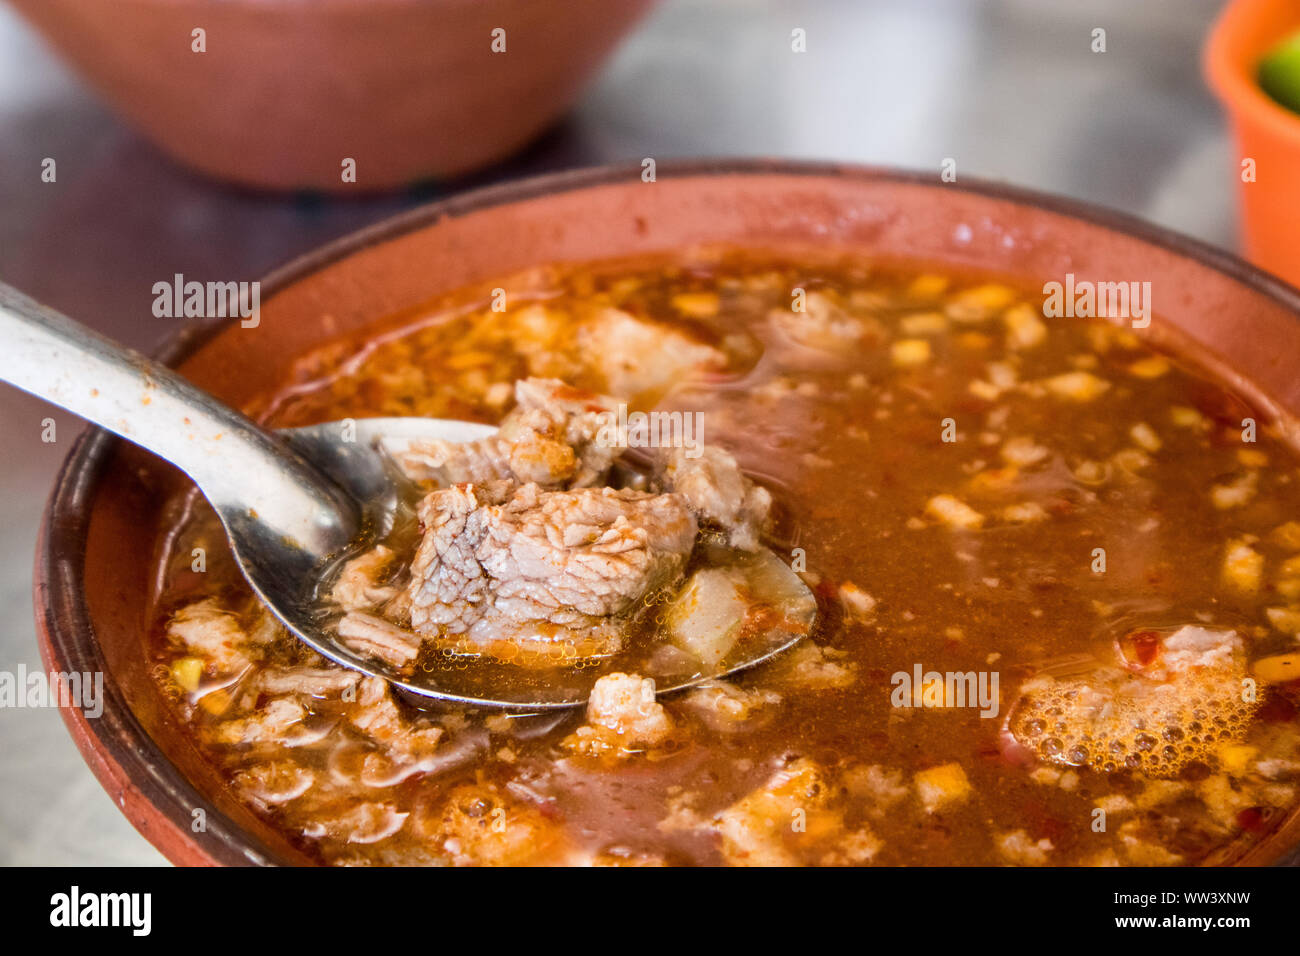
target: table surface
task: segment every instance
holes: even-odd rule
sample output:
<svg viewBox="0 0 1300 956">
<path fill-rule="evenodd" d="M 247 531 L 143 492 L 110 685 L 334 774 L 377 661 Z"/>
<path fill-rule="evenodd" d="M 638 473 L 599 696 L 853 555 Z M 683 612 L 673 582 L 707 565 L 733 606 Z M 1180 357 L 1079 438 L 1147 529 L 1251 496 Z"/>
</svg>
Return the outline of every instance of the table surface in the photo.
<svg viewBox="0 0 1300 956">
<path fill-rule="evenodd" d="M 0 7 L 0 279 L 134 346 L 147 349 L 173 331 L 172 321 L 151 316 L 152 283 L 177 272 L 201 279 L 260 276 L 290 258 L 444 192 L 543 171 L 653 156 L 760 155 L 843 160 L 935 170 L 950 156 L 961 174 L 1003 180 L 1118 208 L 1222 246 L 1234 246 L 1233 163 L 1221 116 L 1199 76 L 1199 48 L 1219 0 L 1081 0 L 1071 3 L 1036 0 L 665 0 L 624 45 L 572 114 L 519 158 L 443 190 L 343 202 L 254 196 L 225 189 L 175 166 L 109 113 L 8 7 Z M 86 768 L 54 710 L 0 709 L 0 864 L 161 864 L 164 860 L 123 818 Z M 6 457 L 0 516 L 0 672 L 39 668 L 31 605 L 31 562 L 39 516 L 56 468 L 81 426 L 74 418 L 0 386 L 0 445 Z M 788 37 L 795 26 L 807 30 L 807 53 L 792 54 Z M 57 158 L 57 183 L 40 182 L 42 158 Z M 1107 52 L 1090 52 L 1091 33 L 1097 26 L 1107 30 Z M 57 441 L 41 442 L 41 420 L 56 418 Z"/>
</svg>

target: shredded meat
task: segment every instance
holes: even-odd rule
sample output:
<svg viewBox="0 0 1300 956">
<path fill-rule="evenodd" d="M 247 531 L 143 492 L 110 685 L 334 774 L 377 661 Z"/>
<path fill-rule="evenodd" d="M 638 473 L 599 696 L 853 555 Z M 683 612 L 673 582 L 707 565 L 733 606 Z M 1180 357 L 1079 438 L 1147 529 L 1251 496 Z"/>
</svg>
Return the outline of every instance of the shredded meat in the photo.
<svg viewBox="0 0 1300 956">
<path fill-rule="evenodd" d="M 716 731 L 735 732 L 752 727 L 767 708 L 782 701 L 781 695 L 771 690 L 761 689 L 746 690 L 725 681 L 714 681 L 699 685 L 684 698 L 685 705 L 696 713 L 707 726 Z"/>
<path fill-rule="evenodd" d="M 328 836 L 349 843 L 366 845 L 379 842 L 392 836 L 402 829 L 409 815 L 409 811 L 399 811 L 392 802 L 374 802 L 346 803 L 337 800 L 335 806 L 323 809 L 316 814 L 313 822 L 303 830 L 304 836 L 316 839 Z"/>
<path fill-rule="evenodd" d="M 726 357 L 722 353 L 667 326 L 643 320 L 617 308 L 603 308 L 581 323 L 575 335 L 581 353 L 590 358 L 604 378 L 606 388 L 611 394 L 627 397 L 654 395 L 665 391 L 675 383 L 702 369 L 725 367 Z"/>
<path fill-rule="evenodd" d="M 216 728 L 215 740 L 223 744 L 236 745 L 279 741 L 284 739 L 289 731 L 305 719 L 307 711 L 299 704 L 287 699 L 280 698 L 271 700 L 264 709 L 249 716 L 225 721 Z"/>
<path fill-rule="evenodd" d="M 345 609 L 362 610 L 391 600 L 397 593 L 395 588 L 382 585 L 380 581 L 394 556 L 392 550 L 381 544 L 349 561 L 344 566 L 332 588 L 331 598 Z"/>
<path fill-rule="evenodd" d="M 423 719 L 409 720 L 404 718 L 392 696 L 388 684 L 379 677 L 366 677 L 360 683 L 357 698 L 358 709 L 350 715 L 351 724 L 394 757 L 420 758 L 436 751 L 443 734 L 442 728 Z"/>
<path fill-rule="evenodd" d="M 656 701 L 655 681 L 633 674 L 613 673 L 601 677 L 592 688 L 587 707 L 587 724 L 578 728 L 562 742 L 562 746 L 579 755 L 590 757 L 609 755 L 619 758 L 625 758 L 636 752 L 658 746 L 672 735 L 673 723 L 663 706 Z"/>
<path fill-rule="evenodd" d="M 529 803 L 513 798 L 491 784 L 465 784 L 452 789 L 441 808 L 432 808 L 419 822 L 426 837 L 438 843 L 456 865 L 513 865 L 560 856 L 567 850 L 561 826 Z"/>
<path fill-rule="evenodd" d="M 520 629 L 536 626 L 546 635 L 549 625 L 569 632 L 589 629 L 600 619 L 621 613 L 654 589 L 677 579 L 693 546 L 697 528 L 693 517 L 676 496 L 605 488 L 547 492 L 527 484 L 498 505 L 480 503 L 477 486 L 467 485 L 433 492 L 420 504 L 419 515 L 426 532 L 413 562 L 410 588 L 412 625 L 419 633 L 467 634 L 476 641 L 492 640 L 504 631 L 517 638 Z"/>
<path fill-rule="evenodd" d="M 767 783 L 716 815 L 712 823 L 720 835 L 724 859 L 731 865 L 754 866 L 796 866 L 810 847 L 821 851 L 819 862 L 824 865 L 860 865 L 870 861 L 882 847 L 881 841 L 865 826 L 850 830 L 846 825 L 843 810 L 837 798 L 838 788 L 833 786 L 825 770 L 810 759 L 801 757 L 778 769 Z"/>
<path fill-rule="evenodd" d="M 655 699 L 655 684 L 653 680 L 634 675 L 615 673 L 600 678 L 593 686 L 587 708 L 588 721 L 593 725 L 602 727 L 638 744 L 651 744 L 661 742 L 671 731 L 672 723 L 664 709 Z"/>
<path fill-rule="evenodd" d="M 442 484 L 479 483 L 502 479 L 535 484 L 548 489 L 589 487 L 601 484 L 620 449 L 597 441 L 605 416 L 613 413 L 617 406 L 612 398 L 578 389 L 554 379 L 531 378 L 515 382 L 516 407 L 504 417 L 496 435 L 472 442 L 427 441 L 415 442 L 394 456 L 401 470 L 414 480 L 432 480 Z"/>
<path fill-rule="evenodd" d="M 848 657 L 845 651 L 816 644 L 811 641 L 805 641 L 774 662 L 773 670 L 778 681 L 803 690 L 835 690 L 847 688 L 855 682 L 857 665 L 850 661 L 838 663 Z"/>
<path fill-rule="evenodd" d="M 767 521 L 772 502 L 770 493 L 744 476 L 734 457 L 723 449 L 706 446 L 700 449 L 697 457 L 690 457 L 686 448 L 672 448 L 665 451 L 663 477 L 666 489 L 681 495 L 702 524 L 716 526 L 727 532 L 729 543 L 734 547 L 749 551 L 758 551 L 760 535 Z"/>
<path fill-rule="evenodd" d="M 355 685 L 362 675 L 358 672 L 332 667 L 284 667 L 260 671 L 256 679 L 257 689 L 271 695 L 295 693 L 313 697 L 322 697 L 340 692 Z"/>
<path fill-rule="evenodd" d="M 337 631 L 340 638 L 347 646 L 360 653 L 369 654 L 396 666 L 401 666 L 410 663 L 418 654 L 421 642 L 418 636 L 380 617 L 357 611 L 350 611 L 338 622 Z"/>
<path fill-rule="evenodd" d="M 771 310 L 768 317 L 776 334 L 790 343 L 816 352 L 841 356 L 846 349 L 852 349 L 865 339 L 873 339 L 881 335 L 882 331 L 878 322 L 851 315 L 835 297 L 819 291 L 809 291 L 805 298 L 805 307 L 800 312 L 788 307 Z"/>
<path fill-rule="evenodd" d="M 300 766 L 291 760 L 278 760 L 272 762 L 257 764 L 234 775 L 234 783 L 237 789 L 257 803 L 264 806 L 283 804 L 296 799 L 308 791 L 315 781 L 315 775 L 308 769 Z"/>
<path fill-rule="evenodd" d="M 239 670 L 250 663 L 249 637 L 241 627 L 235 615 L 223 610 L 213 597 L 195 603 L 179 610 L 168 624 L 167 633 L 170 640 L 186 648 L 188 652 L 212 661 L 219 670 L 226 672 Z"/>
</svg>

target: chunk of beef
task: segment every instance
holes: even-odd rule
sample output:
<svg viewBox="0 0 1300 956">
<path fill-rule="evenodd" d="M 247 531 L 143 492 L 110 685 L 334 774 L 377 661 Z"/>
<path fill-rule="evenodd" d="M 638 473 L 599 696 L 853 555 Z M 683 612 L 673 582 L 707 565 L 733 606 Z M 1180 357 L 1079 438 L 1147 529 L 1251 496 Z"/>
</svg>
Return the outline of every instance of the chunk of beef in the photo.
<svg viewBox="0 0 1300 956">
<path fill-rule="evenodd" d="M 503 635 L 516 640 L 522 631 L 535 627 L 541 638 L 556 636 L 546 625 L 570 632 L 583 632 L 604 618 L 625 612 L 649 592 L 677 580 L 692 548 L 698 526 L 677 496 L 605 488 L 547 492 L 527 484 L 500 504 L 479 502 L 477 486 L 466 485 L 433 492 L 420 504 L 419 517 L 426 531 L 414 559 L 410 586 L 412 627 L 421 634 L 467 634 L 476 642 L 487 642 Z"/>
<path fill-rule="evenodd" d="M 1041 866 L 1047 863 L 1054 846 L 1048 838 L 1034 841 L 1024 828 L 998 835 L 995 840 L 995 844 L 1003 858 L 1013 865 L 1026 866 Z"/>
<path fill-rule="evenodd" d="M 294 693 L 312 697 L 323 697 L 339 693 L 356 684 L 362 675 L 358 672 L 336 667 L 313 667 L 297 666 L 267 668 L 258 674 L 256 680 L 257 689 L 271 695 L 280 695 Z"/>
<path fill-rule="evenodd" d="M 840 356 L 859 342 L 866 332 L 868 323 L 848 312 L 834 296 L 817 290 L 806 292 L 803 309 L 783 308 L 773 309 L 767 317 L 777 334 L 792 343 L 807 348 Z"/>
<path fill-rule="evenodd" d="M 857 664 L 846 660 L 849 654 L 845 651 L 805 641 L 773 662 L 772 669 L 773 677 L 778 684 L 807 691 L 842 690 L 852 685 L 857 679 Z"/>
<path fill-rule="evenodd" d="M 600 441 L 602 427 L 617 410 L 617 402 L 611 397 L 572 387 L 558 380 L 532 378 L 517 382 L 515 388 L 517 406 L 502 423 L 501 436 L 513 444 L 511 457 L 513 476 L 520 482 L 544 483 L 530 476 L 535 473 L 550 475 L 548 452 L 539 445 L 547 438 L 570 449 L 574 464 L 573 471 L 560 479 L 566 487 L 591 487 L 602 483 L 620 449 Z"/>
<path fill-rule="evenodd" d="M 421 836 L 442 848 L 456 865 L 514 865 L 561 862 L 568 849 L 561 823 L 543 814 L 537 807 L 514 796 L 493 784 L 462 784 L 451 790 L 440 807 L 430 807 L 418 820 Z"/>
<path fill-rule="evenodd" d="M 308 791 L 316 780 L 313 772 L 291 760 L 277 760 L 269 762 L 256 764 L 235 774 L 233 780 L 236 789 L 262 807 L 273 806 L 293 801 Z"/>
<path fill-rule="evenodd" d="M 482 539 L 481 519 L 476 519 L 474 529 L 469 528 L 471 517 L 480 513 L 481 505 L 475 486 L 467 484 L 433 492 L 422 501 L 418 510 L 419 520 L 424 532 L 413 562 L 409 588 L 412 626 L 419 631 L 436 632 L 440 629 L 462 634 L 486 610 L 485 601 L 490 583 L 475 554 Z"/>
<path fill-rule="evenodd" d="M 252 658 L 260 656 L 236 616 L 224 610 L 215 599 L 208 598 L 180 609 L 169 622 L 166 629 L 168 638 L 194 655 L 212 661 L 221 672 L 233 672 L 248 666 Z"/>
<path fill-rule="evenodd" d="M 607 729 L 636 743 L 651 744 L 660 742 L 671 732 L 672 724 L 662 705 L 655 700 L 655 681 L 632 674 L 614 673 L 600 678 L 592 688 L 587 709 L 587 716 L 590 723 Z"/>
<path fill-rule="evenodd" d="M 768 782 L 716 815 L 712 823 L 721 836 L 723 857 L 729 865 L 750 866 L 792 866 L 811 861 L 827 865 L 857 865 L 870 861 L 883 844 L 865 827 L 849 831 L 826 771 L 808 758 L 798 758 L 776 771 Z M 801 819 L 802 827 L 791 826 L 795 819 Z"/>
<path fill-rule="evenodd" d="M 396 596 L 396 589 L 380 584 L 394 556 L 393 551 L 382 544 L 346 562 L 331 590 L 331 599 L 348 610 L 364 610 L 386 602 Z"/>
<path fill-rule="evenodd" d="M 725 531 L 731 546 L 752 552 L 760 548 L 759 539 L 768 519 L 772 501 L 770 492 L 746 478 L 733 455 L 720 448 L 704 445 L 697 457 L 688 457 L 688 449 L 680 448 L 667 449 L 664 453 L 662 479 L 665 489 L 681 496 L 703 525 L 712 525 Z"/>
<path fill-rule="evenodd" d="M 563 747 L 584 756 L 612 755 L 622 757 L 662 744 L 672 733 L 673 723 L 663 706 L 656 701 L 654 681 L 634 674 L 614 673 L 601 677 L 592 688 L 587 707 L 587 722 L 563 741 Z"/>
<path fill-rule="evenodd" d="M 1147 675 L 1159 679 L 1169 679 L 1198 668 L 1231 669 L 1241 664 L 1242 643 L 1234 631 L 1217 631 L 1195 626 L 1185 626 L 1165 638 L 1161 643 L 1158 666 L 1150 669 Z"/>
<path fill-rule="evenodd" d="M 911 789 L 906 782 L 901 771 L 888 769 L 879 765 L 857 765 L 844 770 L 843 785 L 849 793 L 867 805 L 867 815 L 873 819 L 884 819 L 893 808 L 911 794 Z"/>
<path fill-rule="evenodd" d="M 603 308 L 582 322 L 576 331 L 576 343 L 582 354 L 589 357 L 602 374 L 608 392 L 619 397 L 656 399 L 680 381 L 703 370 L 724 368 L 726 364 L 726 355 L 665 325 L 643 320 L 617 308 Z"/>
<path fill-rule="evenodd" d="M 572 387 L 553 379 L 531 378 L 515 382 L 516 406 L 502 419 L 497 435 L 471 442 L 428 441 L 413 443 L 393 455 L 398 465 L 412 480 L 431 480 L 445 485 L 506 479 L 522 483 L 535 483 L 544 488 L 587 487 L 601 484 L 620 449 L 597 441 L 606 415 L 614 413 L 616 405 L 612 398 Z"/>
<path fill-rule="evenodd" d="M 771 716 L 770 708 L 782 701 L 781 695 L 773 691 L 759 688 L 743 689 L 725 681 L 712 681 L 700 685 L 684 697 L 684 705 L 693 710 L 710 729 L 730 733 L 752 728 L 762 717 Z"/>
<path fill-rule="evenodd" d="M 342 642 L 355 651 L 376 657 L 395 666 L 403 666 L 414 660 L 418 654 L 422 642 L 418 636 L 378 616 L 357 611 L 349 611 L 338 623 L 337 632 Z"/>
<path fill-rule="evenodd" d="M 570 609 L 593 617 L 618 614 L 653 588 L 675 578 L 695 542 L 696 523 L 675 497 L 609 489 L 545 493 L 525 486 L 504 505 L 490 510 L 479 558 L 487 574 L 495 581 L 495 609 L 522 619 L 532 619 L 537 605 L 545 609 L 547 620 Z"/>
<path fill-rule="evenodd" d="M 301 704 L 284 698 L 276 698 L 269 701 L 264 708 L 248 716 L 225 721 L 214 729 L 214 739 L 217 743 L 231 745 L 245 745 L 259 743 L 280 742 L 306 718 L 306 711 Z"/>
<path fill-rule="evenodd" d="M 408 720 L 401 713 L 388 684 L 379 677 L 366 677 L 361 681 L 357 694 L 357 707 L 347 716 L 353 726 L 381 747 L 391 756 L 401 758 L 421 758 L 433 753 L 438 747 L 443 735 L 443 729 L 423 718 Z"/>
<path fill-rule="evenodd" d="M 335 799 L 331 805 L 324 806 L 312 814 L 312 822 L 303 828 L 303 835 L 312 839 L 330 838 L 343 842 L 363 845 L 377 843 L 395 835 L 404 827 L 410 811 L 401 811 L 393 802 L 358 802 Z"/>
</svg>

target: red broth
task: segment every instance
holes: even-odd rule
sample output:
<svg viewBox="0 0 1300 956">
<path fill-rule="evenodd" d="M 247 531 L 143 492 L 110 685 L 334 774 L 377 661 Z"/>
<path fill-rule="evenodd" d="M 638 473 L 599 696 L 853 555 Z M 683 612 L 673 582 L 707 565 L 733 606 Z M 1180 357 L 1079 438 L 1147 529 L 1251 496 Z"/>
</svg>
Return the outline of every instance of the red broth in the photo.
<svg viewBox="0 0 1300 956">
<path fill-rule="evenodd" d="M 530 374 L 613 395 L 633 407 L 700 411 L 707 441 L 727 448 L 774 496 L 777 517 L 769 542 L 818 595 L 818 622 L 812 637 L 779 659 L 727 682 L 653 703 L 667 730 L 649 744 L 615 736 L 592 748 L 589 716 L 415 710 L 374 682 L 356 680 L 293 641 L 261 611 L 231 565 L 220 531 L 200 499 L 161 555 L 166 585 L 155 610 L 155 673 L 199 745 L 248 803 L 323 862 L 377 864 L 1193 864 L 1226 862 L 1265 837 L 1296 805 L 1300 750 L 1295 673 L 1300 614 L 1300 478 L 1295 455 L 1261 420 L 1251 442 L 1242 438 L 1250 409 L 1187 363 L 1153 351 L 1120 324 L 1043 317 L 1041 292 L 1000 281 L 918 268 L 818 267 L 734 258 L 703 269 L 661 262 L 544 270 L 503 288 L 528 288 L 505 305 L 411 315 L 307 356 L 269 404 L 268 421 L 281 427 L 349 417 L 413 415 L 495 422 L 510 408 L 513 382 Z M 600 330 L 613 311 L 659 346 L 628 358 Z M 715 350 L 723 364 L 703 369 L 672 361 L 685 341 Z M 190 564 L 195 546 L 209 555 L 202 573 Z M 1112 727 L 1112 694 L 1129 725 Z"/>
</svg>

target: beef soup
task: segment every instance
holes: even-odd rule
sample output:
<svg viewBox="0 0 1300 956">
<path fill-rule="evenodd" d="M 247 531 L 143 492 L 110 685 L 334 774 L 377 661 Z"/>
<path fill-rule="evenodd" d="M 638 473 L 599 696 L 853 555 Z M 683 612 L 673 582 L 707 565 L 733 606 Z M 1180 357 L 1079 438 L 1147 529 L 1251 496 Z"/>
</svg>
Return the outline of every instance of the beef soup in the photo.
<svg viewBox="0 0 1300 956">
<path fill-rule="evenodd" d="M 407 669 L 482 668 L 482 680 L 557 679 L 576 667 L 599 671 L 586 710 L 525 714 L 410 706 L 383 682 L 333 665 L 291 638 L 255 601 L 231 564 L 217 521 L 197 495 L 176 503 L 174 528 L 159 544 L 152 671 L 200 749 L 248 805 L 320 861 L 343 864 L 1189 864 L 1229 862 L 1269 834 L 1295 805 L 1300 774 L 1300 493 L 1296 454 L 1262 417 L 1180 357 L 1157 353 L 1118 323 L 1043 317 L 1041 291 L 988 277 L 888 264 L 811 265 L 734 255 L 544 269 L 500 283 L 506 297 L 394 317 L 370 335 L 309 354 L 260 412 L 280 427 L 361 416 L 425 416 L 502 423 L 497 436 L 471 446 L 417 445 L 389 449 L 409 492 L 394 528 L 345 557 L 318 589 L 322 614 L 353 649 Z M 761 667 L 660 698 L 655 684 L 724 666 L 730 654 L 769 633 L 807 637 Z"/>
<path fill-rule="evenodd" d="M 551 379 L 529 378 L 515 382 L 513 404 L 493 437 L 467 442 L 382 439 L 380 443 L 401 491 L 397 519 L 377 537 L 336 561 L 318 589 L 324 625 L 350 650 L 378 659 L 409 678 L 422 669 L 433 677 L 454 668 L 457 688 L 496 700 L 585 699 L 597 678 L 630 670 L 673 688 L 780 651 L 807 634 L 816 617 L 813 591 L 761 539 L 771 524 L 772 494 L 745 475 L 732 454 L 699 440 L 699 411 L 628 411 L 628 404 Z M 627 467 L 623 453 L 633 446 L 648 449 L 643 471 Z M 690 361 L 725 368 L 724 354 L 702 350 Z"/>
</svg>

